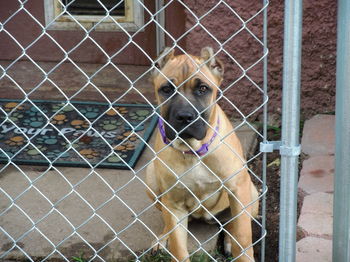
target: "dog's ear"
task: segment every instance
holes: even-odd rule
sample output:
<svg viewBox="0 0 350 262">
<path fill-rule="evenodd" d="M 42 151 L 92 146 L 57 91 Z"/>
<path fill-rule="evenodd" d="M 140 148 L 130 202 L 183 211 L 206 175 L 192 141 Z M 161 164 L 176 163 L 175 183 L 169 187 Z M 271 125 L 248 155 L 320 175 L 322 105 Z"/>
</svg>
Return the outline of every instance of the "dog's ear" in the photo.
<svg viewBox="0 0 350 262">
<path fill-rule="evenodd" d="M 214 75 L 218 77 L 221 80 L 223 78 L 224 70 L 224 66 L 222 61 L 214 56 L 214 52 L 212 48 L 210 47 L 204 47 L 201 51 L 201 57 L 205 62 L 206 60 L 206 64 Z"/>
<path fill-rule="evenodd" d="M 170 59 L 174 57 L 174 53 L 175 51 L 174 49 L 169 47 L 165 47 L 165 48 L 155 60 L 155 67 L 156 67 L 153 71 L 152 75 L 155 76 L 158 74 L 159 74 L 159 70 L 161 70 Z"/>
</svg>

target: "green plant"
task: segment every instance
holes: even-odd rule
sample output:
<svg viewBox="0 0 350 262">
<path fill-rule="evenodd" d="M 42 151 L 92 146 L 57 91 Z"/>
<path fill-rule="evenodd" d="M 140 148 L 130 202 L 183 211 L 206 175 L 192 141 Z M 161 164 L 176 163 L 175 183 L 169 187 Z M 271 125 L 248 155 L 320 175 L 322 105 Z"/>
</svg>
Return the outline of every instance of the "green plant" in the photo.
<svg viewBox="0 0 350 262">
<path fill-rule="evenodd" d="M 213 260 L 205 253 L 203 252 L 198 252 L 194 254 L 190 257 L 190 261 L 193 262 L 209 262 Z"/>
<path fill-rule="evenodd" d="M 214 261 L 222 262 L 231 261 L 234 259 L 231 257 L 227 257 L 219 252 L 220 251 L 216 250 L 213 252 L 209 254 L 212 256 L 210 257 L 207 253 L 203 252 L 197 252 L 190 257 L 190 261 L 193 262 L 209 262 L 213 261 L 212 257 L 216 260 Z M 163 250 L 160 250 L 156 252 L 151 252 L 143 255 L 139 260 L 139 261 L 144 262 L 170 262 L 172 258 L 170 254 Z M 133 262 L 137 260 L 133 259 L 128 262 Z"/>
<path fill-rule="evenodd" d="M 272 125 L 267 125 L 267 128 L 268 136 L 270 139 L 273 138 L 280 138 L 282 130 L 280 126 Z M 261 122 L 255 122 L 254 125 L 256 125 L 258 129 L 261 129 L 261 131 L 263 127 L 263 123 Z"/>
<path fill-rule="evenodd" d="M 168 253 L 162 250 L 159 250 L 159 251 L 147 253 L 142 256 L 139 260 L 143 262 L 166 262 L 171 261 L 171 255 Z M 128 262 L 133 262 L 137 260 L 131 260 Z"/>
<path fill-rule="evenodd" d="M 85 262 L 87 261 L 83 258 L 84 254 L 83 251 L 78 257 L 74 256 L 72 258 L 73 261 L 76 262 Z"/>
</svg>

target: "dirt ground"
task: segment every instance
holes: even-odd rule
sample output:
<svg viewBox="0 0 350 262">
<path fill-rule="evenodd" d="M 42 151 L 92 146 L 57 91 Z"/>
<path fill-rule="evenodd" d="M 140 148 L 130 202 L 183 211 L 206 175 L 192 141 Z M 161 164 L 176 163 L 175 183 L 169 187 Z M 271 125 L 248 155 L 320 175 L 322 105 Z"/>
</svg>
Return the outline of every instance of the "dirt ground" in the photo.
<svg viewBox="0 0 350 262">
<path fill-rule="evenodd" d="M 266 226 L 267 234 L 265 240 L 265 262 L 278 262 L 279 236 L 279 225 L 280 203 L 280 156 L 278 151 L 274 151 L 273 153 L 267 153 L 267 177 L 266 182 L 268 189 L 266 197 Z M 255 174 L 262 174 L 262 164 L 263 166 L 262 158 L 254 160 L 251 167 Z M 268 140 L 280 140 L 280 135 L 279 130 L 270 130 L 268 133 Z M 258 240 L 261 236 L 261 228 L 253 225 L 253 240 Z M 256 261 L 260 261 L 261 249 L 260 241 L 255 247 L 255 255 Z M 302 196 L 298 196 L 297 217 L 299 217 L 302 200 Z M 299 163 L 303 163 L 300 159 Z M 305 157 L 301 156 L 301 159 Z M 297 233 L 297 239 L 298 237 L 298 231 Z M 257 149 L 257 154 L 259 149 Z"/>
<path fill-rule="evenodd" d="M 268 190 L 266 198 L 266 226 L 267 234 L 265 240 L 265 262 L 273 262 L 278 261 L 279 218 L 279 198 L 280 192 L 279 187 L 280 183 L 279 156 L 278 152 L 274 152 L 267 155 L 267 164 L 269 165 L 267 168 L 267 184 Z M 254 163 L 253 170 L 258 174 L 262 174 L 262 164 L 263 164 L 261 159 L 257 159 Z M 253 239 L 258 240 L 261 236 L 261 229 L 257 226 L 253 226 Z M 255 248 L 255 252 L 256 260 L 260 262 L 261 248 L 260 242 Z"/>
</svg>

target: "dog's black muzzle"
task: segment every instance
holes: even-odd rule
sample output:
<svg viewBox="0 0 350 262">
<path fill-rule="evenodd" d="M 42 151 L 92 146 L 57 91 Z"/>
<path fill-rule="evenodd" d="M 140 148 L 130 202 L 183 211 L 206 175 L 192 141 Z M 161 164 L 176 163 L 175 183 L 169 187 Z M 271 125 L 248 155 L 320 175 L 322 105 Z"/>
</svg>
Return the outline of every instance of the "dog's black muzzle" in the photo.
<svg viewBox="0 0 350 262">
<path fill-rule="evenodd" d="M 207 127 L 206 123 L 203 121 L 202 117 L 199 117 L 198 113 L 191 104 L 185 105 L 181 104 L 177 106 L 170 106 L 169 111 L 167 122 L 172 126 L 172 128 L 167 124 L 165 124 L 165 132 L 168 139 L 173 140 L 177 134 L 180 138 L 185 139 L 194 138 L 198 140 L 202 140 L 206 135 Z"/>
</svg>

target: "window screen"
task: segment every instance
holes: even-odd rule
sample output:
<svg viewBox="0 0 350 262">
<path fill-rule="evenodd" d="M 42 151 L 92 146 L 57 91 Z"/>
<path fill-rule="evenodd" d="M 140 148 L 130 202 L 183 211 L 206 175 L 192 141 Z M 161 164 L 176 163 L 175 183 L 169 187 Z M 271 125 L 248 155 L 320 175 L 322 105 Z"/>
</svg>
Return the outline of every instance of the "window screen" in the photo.
<svg viewBox="0 0 350 262">
<path fill-rule="evenodd" d="M 67 6 L 67 10 L 70 14 L 75 15 L 106 15 L 106 11 L 105 10 L 97 0 L 63 0 L 63 5 Z M 124 1 L 116 0 L 100 0 L 109 11 L 110 9 L 110 14 L 114 16 L 125 16 L 125 5 Z"/>
</svg>

